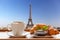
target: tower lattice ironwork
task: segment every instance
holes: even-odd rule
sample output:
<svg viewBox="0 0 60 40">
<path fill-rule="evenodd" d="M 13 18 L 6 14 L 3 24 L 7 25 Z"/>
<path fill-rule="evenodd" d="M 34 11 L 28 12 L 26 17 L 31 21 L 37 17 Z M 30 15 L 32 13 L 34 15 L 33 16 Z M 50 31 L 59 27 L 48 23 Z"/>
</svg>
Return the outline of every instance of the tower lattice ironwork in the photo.
<svg viewBox="0 0 60 40">
<path fill-rule="evenodd" d="M 32 7 L 30 3 L 29 8 L 30 8 L 29 11 L 29 15 L 28 24 L 26 25 L 26 29 L 28 29 L 32 28 L 34 24 L 33 25 L 32 16 Z"/>
</svg>

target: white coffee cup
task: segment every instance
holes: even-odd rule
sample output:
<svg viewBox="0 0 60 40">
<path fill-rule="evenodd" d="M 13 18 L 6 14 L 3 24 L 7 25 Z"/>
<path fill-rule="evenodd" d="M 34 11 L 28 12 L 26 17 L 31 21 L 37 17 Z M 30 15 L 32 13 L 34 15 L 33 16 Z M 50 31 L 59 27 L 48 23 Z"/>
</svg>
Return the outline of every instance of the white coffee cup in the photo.
<svg viewBox="0 0 60 40">
<path fill-rule="evenodd" d="M 24 31 L 25 26 L 23 22 L 20 22 L 16 21 L 12 23 L 11 26 L 12 32 L 14 36 L 22 36 L 22 35 Z"/>
</svg>

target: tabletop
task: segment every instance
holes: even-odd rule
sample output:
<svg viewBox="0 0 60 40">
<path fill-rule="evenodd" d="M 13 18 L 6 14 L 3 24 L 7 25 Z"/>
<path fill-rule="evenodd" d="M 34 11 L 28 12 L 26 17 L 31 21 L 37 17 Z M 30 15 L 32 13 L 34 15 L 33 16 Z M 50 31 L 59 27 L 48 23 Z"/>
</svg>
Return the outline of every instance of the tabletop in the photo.
<svg viewBox="0 0 60 40">
<path fill-rule="evenodd" d="M 50 38 L 28 38 L 30 39 L 26 38 L 9 38 L 7 39 L 0 39 L 1 40 L 60 40 L 60 39 Z"/>
</svg>

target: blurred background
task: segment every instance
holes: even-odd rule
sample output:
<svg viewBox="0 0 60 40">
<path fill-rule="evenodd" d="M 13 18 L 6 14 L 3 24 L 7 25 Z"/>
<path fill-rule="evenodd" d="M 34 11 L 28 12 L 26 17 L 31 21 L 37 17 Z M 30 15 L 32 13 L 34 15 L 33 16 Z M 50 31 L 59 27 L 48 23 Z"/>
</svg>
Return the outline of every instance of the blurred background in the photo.
<svg viewBox="0 0 60 40">
<path fill-rule="evenodd" d="M 43 23 L 51 25 L 55 27 L 60 27 L 60 0 L 5 0 L 0 0 L 0 27 L 3 26 L 5 26 L 10 23 L 14 21 L 22 21 L 26 24 L 27 24 L 29 16 L 29 7 L 30 1 L 31 1 L 32 7 L 32 15 L 33 23 L 35 24 L 39 23 Z"/>
</svg>

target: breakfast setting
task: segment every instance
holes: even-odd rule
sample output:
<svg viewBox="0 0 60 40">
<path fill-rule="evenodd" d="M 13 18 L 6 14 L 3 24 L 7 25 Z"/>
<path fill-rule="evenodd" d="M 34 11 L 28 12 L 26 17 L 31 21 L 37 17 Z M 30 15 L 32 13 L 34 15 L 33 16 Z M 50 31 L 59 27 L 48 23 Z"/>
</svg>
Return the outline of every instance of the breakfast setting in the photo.
<svg viewBox="0 0 60 40">
<path fill-rule="evenodd" d="M 23 22 L 15 21 L 9 25 L 10 27 L 9 26 L 10 30 L 11 31 L 7 31 L 6 29 L 6 32 L 12 32 L 12 35 L 11 35 L 8 33 L 9 34 L 9 38 L 30 38 L 28 39 L 33 38 L 44 38 L 42 39 L 46 38 L 49 38 L 60 39 L 60 31 L 56 28 L 54 28 L 54 27 L 50 25 L 42 24 L 38 23 L 40 24 L 34 24 L 36 25 L 32 26 L 33 27 L 29 29 L 25 27 L 25 24 Z M 0 31 L 0 32 L 4 32 L 5 31 Z M 26 29 L 26 30 L 25 31 L 25 29 Z"/>
<path fill-rule="evenodd" d="M 9 38 L 24 38 L 29 39 L 33 38 L 31 39 L 35 38 L 39 39 L 38 38 L 42 39 L 40 38 L 46 39 L 44 38 L 51 39 L 60 39 L 60 31 L 56 28 L 54 28 L 54 27 L 50 25 L 42 24 L 38 23 L 40 24 L 35 24 L 35 25 L 31 27 L 33 28 L 28 29 L 30 28 L 26 28 L 24 23 L 22 22 L 14 21 L 16 22 L 11 23 L 11 27 L 10 27 L 12 34 L 11 36 L 9 33 Z M 26 29 L 26 30 L 25 31 L 25 29 Z"/>
</svg>

